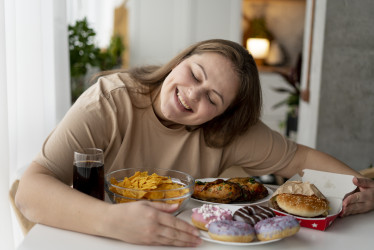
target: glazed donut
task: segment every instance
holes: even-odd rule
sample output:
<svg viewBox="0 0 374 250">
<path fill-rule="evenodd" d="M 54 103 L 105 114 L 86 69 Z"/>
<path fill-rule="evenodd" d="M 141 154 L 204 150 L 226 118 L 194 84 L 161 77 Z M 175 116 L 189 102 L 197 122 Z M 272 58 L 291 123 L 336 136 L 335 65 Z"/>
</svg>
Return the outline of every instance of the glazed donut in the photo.
<svg viewBox="0 0 374 250">
<path fill-rule="evenodd" d="M 246 206 L 242 207 L 234 212 L 233 216 L 233 220 L 246 222 L 247 223 L 253 226 L 258 222 L 265 219 L 270 218 L 275 216 L 275 215 L 271 209 L 267 207 L 256 205 L 249 205 L 251 206 Z"/>
<path fill-rule="evenodd" d="M 247 242 L 251 242 L 255 237 L 255 232 L 254 228 L 250 225 L 246 223 L 241 221 L 225 220 L 216 221 L 209 224 L 208 234 L 212 239 L 221 241 L 232 242 L 240 242 L 244 243 Z"/>
<path fill-rule="evenodd" d="M 232 220 L 232 212 L 230 209 L 224 208 L 219 207 L 218 205 L 204 204 L 204 205 L 198 208 L 193 208 L 192 211 L 191 220 L 193 224 L 194 225 L 198 228 L 207 231 L 208 229 L 208 225 L 213 222 L 215 221 L 228 220 Z"/>
<path fill-rule="evenodd" d="M 256 232 L 257 238 L 262 241 L 266 241 L 288 237 L 297 233 L 300 229 L 300 225 L 296 218 L 292 216 L 278 216 L 270 218 L 258 222 L 254 227 Z"/>
</svg>

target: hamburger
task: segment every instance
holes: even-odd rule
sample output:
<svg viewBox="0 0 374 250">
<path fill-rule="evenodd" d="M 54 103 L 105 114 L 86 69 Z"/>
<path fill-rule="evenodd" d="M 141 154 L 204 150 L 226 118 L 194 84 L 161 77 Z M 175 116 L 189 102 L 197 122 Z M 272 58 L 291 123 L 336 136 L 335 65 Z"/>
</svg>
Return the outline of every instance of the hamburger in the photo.
<svg viewBox="0 0 374 250">
<path fill-rule="evenodd" d="M 302 217 L 306 217 L 310 218 L 315 217 L 326 217 L 328 214 L 328 210 L 329 206 L 328 201 L 324 195 L 319 191 L 315 185 L 308 182 L 289 181 L 291 182 L 287 182 L 276 190 L 271 200 L 271 206 L 276 209 L 289 214 Z"/>
</svg>

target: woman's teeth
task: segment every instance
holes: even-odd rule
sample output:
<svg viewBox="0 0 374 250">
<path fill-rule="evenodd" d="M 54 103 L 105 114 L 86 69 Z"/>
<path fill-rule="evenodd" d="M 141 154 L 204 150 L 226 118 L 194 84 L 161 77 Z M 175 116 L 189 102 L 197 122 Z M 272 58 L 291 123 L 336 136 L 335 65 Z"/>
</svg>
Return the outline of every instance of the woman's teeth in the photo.
<svg viewBox="0 0 374 250">
<path fill-rule="evenodd" d="M 185 102 L 180 95 L 178 91 L 177 94 L 179 102 L 185 107 L 183 108 L 185 108 L 189 110 L 191 110 L 191 109 Z"/>
</svg>

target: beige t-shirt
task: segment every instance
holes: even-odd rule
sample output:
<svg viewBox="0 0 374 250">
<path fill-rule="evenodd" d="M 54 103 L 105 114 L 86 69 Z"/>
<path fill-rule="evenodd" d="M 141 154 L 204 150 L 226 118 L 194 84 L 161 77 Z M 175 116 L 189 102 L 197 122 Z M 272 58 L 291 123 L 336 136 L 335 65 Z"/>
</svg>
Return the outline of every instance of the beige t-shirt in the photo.
<svg viewBox="0 0 374 250">
<path fill-rule="evenodd" d="M 241 166 L 250 174 L 254 176 L 272 173 L 285 167 L 292 159 L 297 147 L 295 143 L 288 140 L 278 133 L 270 129 L 261 122 L 250 128 L 248 132 L 224 148 L 213 148 L 207 147 L 204 141 L 202 131 L 187 132 L 184 128 L 172 129 L 163 126 L 154 113 L 152 106 L 146 105 L 149 101 L 149 96 L 134 97 L 138 104 L 143 103 L 143 109 L 133 105 L 133 99 L 129 94 L 126 85 L 135 83 L 125 72 L 102 77 L 82 95 L 71 108 L 60 123 L 44 142 L 42 149 L 34 161 L 46 167 L 56 174 L 62 181 L 70 185 L 72 181 L 73 171 L 73 151 L 83 148 L 94 147 L 103 149 L 105 153 L 104 166 L 106 173 L 118 169 L 143 167 L 172 169 L 186 172 L 196 178 L 215 177 L 231 166 Z"/>
</svg>

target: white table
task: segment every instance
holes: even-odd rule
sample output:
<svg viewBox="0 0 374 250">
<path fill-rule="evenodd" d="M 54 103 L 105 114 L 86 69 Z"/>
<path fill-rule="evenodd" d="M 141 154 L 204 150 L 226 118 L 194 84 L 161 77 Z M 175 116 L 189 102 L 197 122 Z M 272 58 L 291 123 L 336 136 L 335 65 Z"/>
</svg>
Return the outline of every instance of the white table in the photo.
<svg viewBox="0 0 374 250">
<path fill-rule="evenodd" d="M 369 213 L 350 216 L 343 218 L 337 218 L 331 226 L 325 231 L 318 231 L 313 229 L 303 228 L 295 235 L 272 243 L 253 246 L 244 246 L 248 249 L 296 249 L 300 250 L 305 249 L 324 249 L 335 250 L 353 249 L 368 250 L 374 249 L 374 211 Z M 139 249 L 144 250 L 151 249 L 149 250 L 165 249 L 165 246 L 158 247 L 154 246 L 134 245 L 111 239 L 83 234 L 75 232 L 54 228 L 48 226 L 37 224 L 31 230 L 17 249 L 18 250 L 67 250 L 79 250 L 83 249 L 98 250 L 110 249 L 111 250 L 134 250 Z M 207 242 L 205 241 L 196 249 L 243 249 L 243 247 L 231 246 Z M 191 200 L 187 207 L 199 206 L 202 204 Z M 185 249 L 187 248 L 167 247 L 167 249 Z"/>
</svg>

